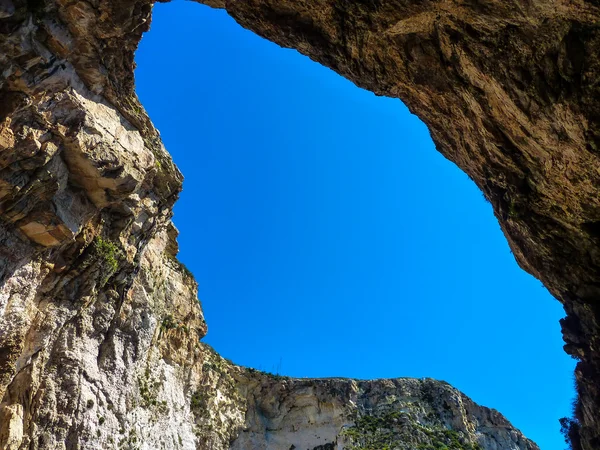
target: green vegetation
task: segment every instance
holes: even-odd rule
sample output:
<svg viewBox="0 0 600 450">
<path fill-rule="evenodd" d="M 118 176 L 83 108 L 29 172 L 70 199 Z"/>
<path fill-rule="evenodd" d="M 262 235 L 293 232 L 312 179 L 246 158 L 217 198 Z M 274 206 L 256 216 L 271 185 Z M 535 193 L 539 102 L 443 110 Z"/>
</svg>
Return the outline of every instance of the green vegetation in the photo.
<svg viewBox="0 0 600 450">
<path fill-rule="evenodd" d="M 561 427 L 561 432 L 567 445 L 569 450 L 581 450 L 581 444 L 579 434 L 580 426 L 579 422 L 575 419 L 564 417 L 559 420 Z"/>
<path fill-rule="evenodd" d="M 139 448 L 137 443 L 138 441 L 136 429 L 132 428 L 128 433 L 128 435 L 120 439 L 118 443 L 118 448 L 121 448 L 130 450 Z"/>
<path fill-rule="evenodd" d="M 392 411 L 379 416 L 363 415 L 357 419 L 354 426 L 344 430 L 341 434 L 349 439 L 351 444 L 347 449 L 352 450 L 386 450 L 416 448 L 420 450 L 482 450 L 478 443 L 470 443 L 456 431 L 448 429 L 441 425 L 425 426 L 415 421 L 408 412 Z"/>
<path fill-rule="evenodd" d="M 346 429 L 342 433 L 342 435 L 349 438 L 354 445 L 349 447 L 350 450 L 390 450 L 394 448 L 394 441 L 397 441 L 396 436 L 395 429 L 399 420 L 404 414 L 396 411 L 380 416 L 365 415 L 357 419 L 354 426 Z"/>
<path fill-rule="evenodd" d="M 99 236 L 94 239 L 94 249 L 97 256 L 102 263 L 103 275 L 103 285 L 107 282 L 114 273 L 118 270 L 120 262 L 123 258 L 123 254 L 120 248 L 113 242 Z"/>
<path fill-rule="evenodd" d="M 274 380 L 282 380 L 289 379 L 289 377 L 288 376 L 280 375 L 279 373 L 263 372 L 263 374 L 270 378 Z"/>
<path fill-rule="evenodd" d="M 147 371 L 144 376 L 138 378 L 138 383 L 140 396 L 142 401 L 142 406 L 146 408 L 157 407 L 159 411 L 164 413 L 168 412 L 167 404 L 166 401 L 158 401 L 158 391 L 160 384 L 159 382 L 150 379 L 150 375 Z"/>
<path fill-rule="evenodd" d="M 572 413 L 571 417 L 564 417 L 559 420 L 561 427 L 560 431 L 564 438 L 565 442 L 568 446 L 568 450 L 582 450 L 582 446 L 580 434 L 581 430 L 580 420 L 582 417 L 582 407 L 580 397 L 579 387 L 577 383 L 575 383 L 575 389 L 577 393 L 576 397 L 573 400 L 571 405 L 572 409 Z"/>
<path fill-rule="evenodd" d="M 168 330 L 172 329 L 177 328 L 177 322 L 176 322 L 171 314 L 168 314 L 163 320 L 161 324 L 161 328 L 164 330 Z"/>
<path fill-rule="evenodd" d="M 196 391 L 192 396 L 191 401 L 191 407 L 193 410 L 197 410 L 205 407 L 206 405 L 206 395 L 204 394 L 200 391 Z"/>
<path fill-rule="evenodd" d="M 119 259 L 121 254 L 120 250 L 114 242 L 106 240 L 101 237 L 97 237 L 94 243 L 96 251 L 98 252 L 99 256 L 101 256 L 106 264 L 113 272 L 117 270 L 119 265 Z"/>
<path fill-rule="evenodd" d="M 249 367 L 245 368 L 248 373 L 248 374 L 255 375 L 261 375 L 265 376 L 274 380 L 285 380 L 290 378 L 290 377 L 276 373 L 275 373 L 264 371 Z"/>
<path fill-rule="evenodd" d="M 184 331 L 185 333 L 189 333 L 189 327 L 185 325 L 181 322 L 176 321 L 173 315 L 169 314 L 164 317 L 161 323 L 160 327 L 162 331 L 166 331 L 175 329 L 179 329 Z"/>
</svg>

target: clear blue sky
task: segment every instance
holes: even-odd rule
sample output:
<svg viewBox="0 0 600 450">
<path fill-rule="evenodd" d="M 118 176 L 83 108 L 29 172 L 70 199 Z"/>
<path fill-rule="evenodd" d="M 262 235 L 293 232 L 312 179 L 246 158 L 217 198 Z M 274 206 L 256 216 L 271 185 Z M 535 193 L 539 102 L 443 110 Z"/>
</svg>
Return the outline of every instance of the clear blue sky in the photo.
<svg viewBox="0 0 600 450">
<path fill-rule="evenodd" d="M 152 29 L 144 38 L 137 56 L 137 91 L 186 180 L 181 198 L 175 209 L 182 260 L 195 274 L 209 329 L 206 341 L 224 356 L 240 364 L 297 377 L 431 377 L 446 380 L 481 404 L 498 409 L 544 450 L 564 450 L 557 419 L 570 413 L 573 361 L 563 353 L 559 323 L 563 309 L 536 280 L 518 268 L 489 205 L 469 178 L 436 151 L 425 126 L 398 100 L 376 97 L 296 52 L 282 49 L 241 28 L 224 13 L 194 3 L 177 2 L 155 5 Z"/>
</svg>

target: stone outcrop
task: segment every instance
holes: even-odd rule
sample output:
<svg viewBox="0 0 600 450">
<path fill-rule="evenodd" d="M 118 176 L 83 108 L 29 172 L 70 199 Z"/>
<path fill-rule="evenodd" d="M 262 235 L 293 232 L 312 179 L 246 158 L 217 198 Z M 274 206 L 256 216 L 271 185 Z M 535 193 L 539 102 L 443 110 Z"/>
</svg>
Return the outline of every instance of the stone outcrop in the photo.
<svg viewBox="0 0 600 450">
<path fill-rule="evenodd" d="M 285 47 L 294 48 L 376 94 L 399 98 L 427 124 L 438 150 L 468 174 L 492 204 L 498 220 L 520 267 L 540 279 L 565 308 L 568 317 L 562 321 L 565 350 L 579 361 L 576 371 L 579 399 L 575 412 L 581 424 L 582 447 L 587 450 L 600 448 L 600 195 L 600 82 L 600 3 L 596 0 L 555 1 L 551 0 L 519 0 L 427 1 L 393 0 L 346 1 L 306 0 L 300 2 L 267 0 L 229 1 L 210 0 L 205 3 L 226 9 L 241 25 Z"/>
<path fill-rule="evenodd" d="M 232 450 L 255 449 L 259 450 L 322 449 L 429 449 L 455 448 L 475 450 L 480 449 L 539 449 L 536 445 L 522 436 L 496 411 L 475 405 L 471 400 L 446 383 L 432 380 L 403 379 L 364 381 L 339 379 L 317 380 L 279 380 L 262 374 L 257 378 L 245 379 L 240 383 L 247 406 L 245 426 L 230 446 Z"/>
<path fill-rule="evenodd" d="M 151 19 L 152 1 L 0 0 L 0 447 L 10 449 L 133 448 L 268 449 L 398 448 L 537 449 L 495 411 L 477 406 L 449 385 L 431 380 L 291 380 L 242 368 L 222 359 L 199 341 L 207 333 L 193 278 L 177 260 L 176 230 L 170 220 L 182 180 L 133 90 L 133 54 Z M 204 3 L 226 9 L 242 25 L 284 46 L 293 47 L 376 94 L 399 97 L 428 125 L 437 148 L 469 174 L 490 201 L 520 266 L 540 279 L 563 304 L 569 316 L 562 322 L 567 351 L 580 360 L 577 369 L 581 449 L 600 448 L 600 333 L 598 322 L 600 289 L 599 92 L 600 4 L 596 1 L 510 0 L 444 1 L 211 0 Z"/>
</svg>

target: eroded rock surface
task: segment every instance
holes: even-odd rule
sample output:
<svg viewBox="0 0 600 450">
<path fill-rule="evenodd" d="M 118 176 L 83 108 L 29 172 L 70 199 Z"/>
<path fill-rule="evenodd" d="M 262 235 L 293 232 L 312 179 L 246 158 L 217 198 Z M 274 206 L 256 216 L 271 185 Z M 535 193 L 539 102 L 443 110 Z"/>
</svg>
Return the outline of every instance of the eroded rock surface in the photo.
<svg viewBox="0 0 600 450">
<path fill-rule="evenodd" d="M 170 221 L 182 180 L 133 91 L 133 53 L 151 20 L 152 1 L 1 0 L 0 13 L 0 447 L 10 449 L 142 448 L 269 449 L 399 448 L 537 449 L 495 411 L 480 407 L 446 384 L 429 380 L 286 380 L 233 365 L 199 342 L 206 330 L 193 279 L 177 261 L 176 231 Z M 520 265 L 543 281 L 570 313 L 563 325 L 567 351 L 581 359 L 578 368 L 582 449 L 600 448 L 600 366 L 598 321 L 600 212 L 598 142 L 598 3 L 575 1 L 336 1 L 212 0 L 205 3 L 226 8 L 239 23 L 276 42 L 297 49 L 375 93 L 399 97 L 428 124 L 438 149 L 473 177 L 491 203 Z"/>
<path fill-rule="evenodd" d="M 336 1 L 316 0 L 290 1 L 268 0 L 228 1 L 210 0 L 205 3 L 226 9 L 241 25 L 285 47 L 295 48 L 374 93 L 399 98 L 428 125 L 437 149 L 472 178 L 490 202 L 520 267 L 537 277 L 564 306 L 568 316 L 562 322 L 566 351 L 579 360 L 576 371 L 579 400 L 575 412 L 581 424 L 582 447 L 587 450 L 600 449 L 600 194 L 600 16 L 598 0 L 423 1 L 401 0 Z"/>
<path fill-rule="evenodd" d="M 402 379 L 363 381 L 340 379 L 312 380 L 282 380 L 278 382 L 264 375 L 240 382 L 247 405 L 245 426 L 231 445 L 231 450 L 258 449 L 290 450 L 289 448 L 318 450 L 363 449 L 396 449 L 400 450 L 458 448 L 467 450 L 488 449 L 522 449 L 533 450 L 539 448 L 516 430 L 496 411 L 475 405 L 471 400 L 446 383 L 432 380 Z"/>
</svg>

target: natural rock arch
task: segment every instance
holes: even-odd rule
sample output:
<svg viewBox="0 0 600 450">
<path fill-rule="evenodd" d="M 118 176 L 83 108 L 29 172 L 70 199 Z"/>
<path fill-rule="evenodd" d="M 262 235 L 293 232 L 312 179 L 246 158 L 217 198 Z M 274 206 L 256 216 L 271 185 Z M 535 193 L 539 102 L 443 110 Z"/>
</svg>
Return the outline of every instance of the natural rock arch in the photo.
<svg viewBox="0 0 600 450">
<path fill-rule="evenodd" d="M 427 124 L 438 150 L 464 170 L 492 202 L 496 216 L 521 268 L 540 279 L 563 304 L 569 316 L 562 322 L 566 351 L 580 360 L 576 372 L 580 397 L 576 412 L 582 423 L 583 446 L 590 449 L 600 445 L 598 419 L 600 369 L 596 350 L 598 335 L 598 245 L 597 216 L 598 121 L 597 88 L 599 40 L 597 21 L 599 10 L 593 2 L 580 2 L 568 6 L 549 1 L 513 2 L 409 2 L 395 1 L 343 2 L 308 1 L 303 3 L 214 1 L 206 3 L 225 9 L 243 26 L 283 46 L 296 49 L 376 94 L 398 97 Z"/>
<path fill-rule="evenodd" d="M 598 321 L 600 212 L 597 188 L 600 176 L 599 145 L 598 63 L 600 10 L 596 1 L 555 2 L 549 1 L 352 1 L 306 0 L 298 3 L 269 0 L 230 1 L 210 0 L 210 6 L 225 7 L 240 24 L 281 45 L 295 48 L 376 94 L 398 97 L 428 125 L 438 150 L 464 170 L 488 197 L 520 267 L 539 278 L 563 304 L 569 316 L 562 322 L 567 352 L 580 359 L 577 369 L 582 448 L 588 450 L 600 447 L 600 366 Z M 124 329 L 134 344 L 123 362 L 144 351 L 138 330 L 151 330 L 152 318 L 147 304 L 130 303 L 133 290 L 161 304 L 148 293 L 157 292 L 153 279 L 167 280 L 165 273 L 147 276 L 160 252 L 144 251 L 147 246 L 175 255 L 174 231 L 168 224 L 171 208 L 182 181 L 133 91 L 133 53 L 150 20 L 150 1 L 86 2 L 12 0 L 4 2 L 0 11 L 2 82 L 2 148 L 20 150 L 2 161 L 7 172 L 2 182 L 2 238 L 6 251 L 2 274 L 4 296 L 0 305 L 11 322 L 2 324 L 1 391 L 9 400 L 21 396 L 41 365 L 74 374 L 64 380 L 89 388 L 75 364 L 68 364 L 69 345 L 91 319 L 103 337 L 97 349 L 99 367 L 118 351 Z M 157 334 L 167 339 L 157 347 L 173 361 L 195 360 L 192 339 L 183 339 L 175 323 L 164 320 Z M 39 396 L 18 407 L 6 402 L 2 413 L 10 440 L 27 415 L 39 417 L 45 413 L 34 408 Z M 176 313 L 194 324 L 195 337 L 203 335 L 202 318 L 185 292 Z M 52 420 L 67 444 L 80 440 L 77 429 L 66 417 Z M 36 308 L 47 317 L 66 317 L 55 330 L 36 314 Z M 67 384 L 49 387 L 52 380 L 46 376 L 44 395 L 67 389 Z M 44 354 L 45 330 L 52 330 L 54 350 Z M 168 263 L 170 277 L 182 279 L 174 263 Z M 150 392 L 151 380 L 146 379 L 139 391 Z M 112 248 L 107 239 L 119 240 L 123 248 Z M 82 301 L 94 314 L 72 306 Z M 115 144 L 127 152 L 112 154 Z M 19 280 L 29 280 L 28 286 L 15 286 Z M 44 439 L 56 439 L 50 434 L 41 434 Z M 113 373 L 127 375 L 123 367 Z M 141 397 L 152 404 L 149 394 Z"/>
<path fill-rule="evenodd" d="M 151 30 L 145 34 L 136 55 L 137 92 L 185 177 L 184 190 L 177 204 L 174 220 L 180 231 L 180 257 L 195 273 L 210 331 L 205 340 L 234 362 L 295 376 L 342 376 L 369 378 L 420 373 L 470 387 L 466 392 L 507 415 L 529 437 L 542 446 L 561 443 L 557 418 L 570 415 L 575 362 L 562 352 L 558 320 L 565 315 L 560 303 L 551 301 L 545 288 L 516 265 L 489 204 L 464 173 L 434 150 L 427 128 L 396 99 L 375 96 L 293 50 L 284 49 L 241 28 L 226 12 L 190 3 L 154 5 Z M 324 328 L 328 345 L 323 352 L 309 353 L 313 364 L 302 370 L 306 351 L 320 346 L 318 334 L 297 334 L 297 323 Z M 162 88 L 161 79 L 186 79 L 191 72 L 194 90 L 183 84 Z M 332 240 L 329 213 L 337 226 L 359 238 L 359 243 L 343 234 Z M 301 309 L 292 326 L 281 325 L 287 309 Z M 326 253 L 313 262 L 298 241 Z M 500 361 L 527 361 L 531 369 L 514 371 L 514 364 L 496 365 Z M 256 254 L 246 247 L 248 240 L 273 250 Z M 368 284 L 370 264 L 382 273 L 376 284 Z M 359 291 L 369 296 L 369 306 L 358 313 Z M 275 309 L 262 314 L 258 305 L 277 299 Z M 315 298 L 326 299 L 328 313 L 313 315 L 320 307 Z M 362 364 L 355 357 L 359 348 L 370 348 Z M 200 118 L 202 132 L 182 136 L 181 131 L 196 128 Z M 316 104 L 326 104 L 335 117 L 315 110 Z M 426 354 L 435 354 L 433 368 L 421 359 Z M 331 322 L 333 310 L 343 311 L 344 319 Z M 477 373 L 480 382 L 471 384 L 463 376 Z M 209 111 L 227 111 L 227 121 Z M 539 409 L 546 399 L 555 409 Z M 216 204 L 209 192 L 222 192 Z M 345 258 L 355 261 L 345 273 Z M 322 277 L 336 279 L 324 288 Z M 200 236 L 193 224 L 203 220 Z M 415 346 L 414 335 L 427 335 Z M 362 326 L 348 330 L 348 320 Z M 245 117 L 256 108 L 260 117 Z M 255 277 L 263 281 L 248 290 Z M 220 138 L 233 125 L 236 132 Z M 329 266 L 337 268 L 334 276 L 328 275 Z M 319 170 L 309 162 L 318 157 Z M 303 181 L 279 181 L 300 176 Z M 300 295 L 293 280 L 301 280 Z M 240 265 L 251 257 L 252 267 Z M 357 148 L 348 135 L 361 141 Z M 539 384 L 539 374 L 544 373 L 545 383 Z M 378 358 L 383 351 L 395 356 Z M 363 119 L 367 125 L 353 129 Z M 293 166 L 283 155 L 293 156 Z M 231 205 L 224 216 L 222 205 Z M 415 249 L 409 242 L 423 242 Z M 414 129 L 421 130 L 415 143 Z M 280 372 L 279 360 L 287 370 Z M 522 403 L 525 392 L 530 401 Z"/>
</svg>

